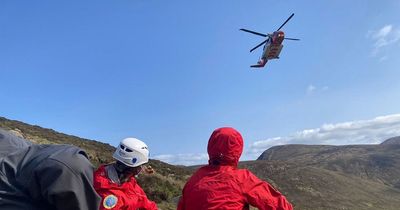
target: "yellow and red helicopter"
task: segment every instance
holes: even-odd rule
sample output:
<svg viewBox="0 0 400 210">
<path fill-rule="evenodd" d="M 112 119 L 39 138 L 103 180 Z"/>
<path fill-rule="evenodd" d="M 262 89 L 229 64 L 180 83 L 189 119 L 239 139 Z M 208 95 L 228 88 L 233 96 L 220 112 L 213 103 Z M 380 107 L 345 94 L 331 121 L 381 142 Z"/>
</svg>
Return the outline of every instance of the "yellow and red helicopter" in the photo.
<svg viewBox="0 0 400 210">
<path fill-rule="evenodd" d="M 263 52 L 261 57 L 259 61 L 258 61 L 256 65 L 251 65 L 251 67 L 255 68 L 259 68 L 264 67 L 268 60 L 275 59 L 279 59 L 279 55 L 283 47 L 282 43 L 284 39 L 291 40 L 299 41 L 301 39 L 291 38 L 285 38 L 285 36 L 284 32 L 279 30 L 294 16 L 294 12 L 278 29 L 271 34 L 264 34 L 246 29 L 240 29 L 240 30 L 257 35 L 265 37 L 267 37 L 266 40 L 265 40 L 250 50 L 251 53 L 253 51 L 262 45 L 265 44 L 263 48 Z"/>
</svg>

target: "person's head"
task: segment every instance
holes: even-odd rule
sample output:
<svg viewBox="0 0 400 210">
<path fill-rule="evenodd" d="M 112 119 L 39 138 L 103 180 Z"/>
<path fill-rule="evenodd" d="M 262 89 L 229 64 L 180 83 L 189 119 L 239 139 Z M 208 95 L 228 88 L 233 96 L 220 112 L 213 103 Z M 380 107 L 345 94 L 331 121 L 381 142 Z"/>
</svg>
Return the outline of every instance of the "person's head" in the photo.
<svg viewBox="0 0 400 210">
<path fill-rule="evenodd" d="M 215 130 L 210 137 L 207 150 L 209 155 L 209 165 L 228 165 L 237 166 L 238 162 L 243 150 L 243 139 L 241 135 L 238 131 L 233 128 L 229 127 L 223 127 Z"/>
<path fill-rule="evenodd" d="M 147 145 L 142 141 L 138 139 L 134 138 L 124 138 L 120 143 L 113 155 L 113 158 L 117 160 L 116 164 L 116 168 L 119 173 L 127 177 L 130 177 L 139 174 L 142 168 L 142 165 L 149 161 L 149 151 Z"/>
</svg>

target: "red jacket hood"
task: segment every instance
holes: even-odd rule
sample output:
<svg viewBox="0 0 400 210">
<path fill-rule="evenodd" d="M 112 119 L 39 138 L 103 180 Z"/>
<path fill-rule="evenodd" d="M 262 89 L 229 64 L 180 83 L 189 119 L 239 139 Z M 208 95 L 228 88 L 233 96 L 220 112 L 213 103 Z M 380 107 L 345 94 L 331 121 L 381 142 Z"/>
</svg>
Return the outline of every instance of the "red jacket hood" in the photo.
<svg viewBox="0 0 400 210">
<path fill-rule="evenodd" d="M 222 127 L 224 128 L 219 128 L 214 131 L 211 136 L 208 143 L 209 165 L 228 165 L 237 166 L 238 162 L 243 150 L 243 139 L 241 135 L 238 131 L 233 128 L 227 127 Z"/>
</svg>

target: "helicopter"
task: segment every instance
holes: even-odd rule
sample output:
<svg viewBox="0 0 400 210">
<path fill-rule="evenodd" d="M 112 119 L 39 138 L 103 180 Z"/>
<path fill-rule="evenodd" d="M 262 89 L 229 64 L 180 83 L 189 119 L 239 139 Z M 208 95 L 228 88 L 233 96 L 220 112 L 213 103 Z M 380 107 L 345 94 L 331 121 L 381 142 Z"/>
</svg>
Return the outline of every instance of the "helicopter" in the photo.
<svg viewBox="0 0 400 210">
<path fill-rule="evenodd" d="M 261 58 L 259 60 L 256 65 L 252 65 L 249 67 L 255 68 L 259 68 L 264 67 L 268 60 L 275 59 L 279 59 L 279 55 L 283 47 L 282 43 L 284 39 L 289 40 L 299 41 L 301 39 L 293 38 L 285 38 L 285 36 L 284 32 L 279 30 L 294 16 L 293 12 L 288 19 L 275 31 L 271 34 L 264 34 L 246 29 L 241 29 L 239 30 L 243 31 L 264 37 L 268 37 L 265 40 L 250 50 L 251 53 L 253 51 L 262 45 L 264 44 L 263 51 Z"/>
</svg>

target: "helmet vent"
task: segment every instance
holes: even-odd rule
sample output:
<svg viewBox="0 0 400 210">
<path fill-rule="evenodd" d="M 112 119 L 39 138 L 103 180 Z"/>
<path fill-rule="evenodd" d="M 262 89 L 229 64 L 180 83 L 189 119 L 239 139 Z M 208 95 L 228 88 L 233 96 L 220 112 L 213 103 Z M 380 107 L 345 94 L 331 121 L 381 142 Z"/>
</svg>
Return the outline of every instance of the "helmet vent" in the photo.
<svg viewBox="0 0 400 210">
<path fill-rule="evenodd" d="M 131 153 L 129 152 L 133 152 L 133 150 L 128 148 L 128 147 L 125 146 L 121 144 L 120 147 L 123 151 Z"/>
</svg>

